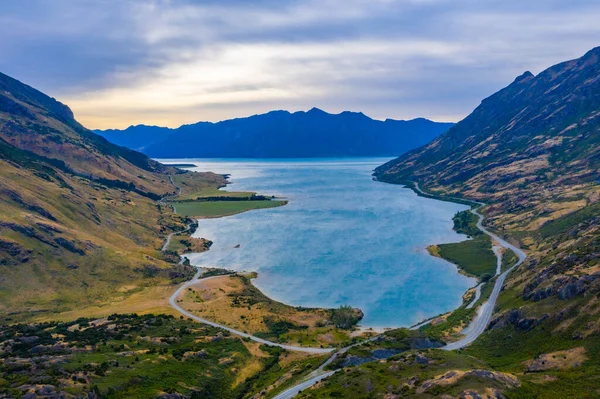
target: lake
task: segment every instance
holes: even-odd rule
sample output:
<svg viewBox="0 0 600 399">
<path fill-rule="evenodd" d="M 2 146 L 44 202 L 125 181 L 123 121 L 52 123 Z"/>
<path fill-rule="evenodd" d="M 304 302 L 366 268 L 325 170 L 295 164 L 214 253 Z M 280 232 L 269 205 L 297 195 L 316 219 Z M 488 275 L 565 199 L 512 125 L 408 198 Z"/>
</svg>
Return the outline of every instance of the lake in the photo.
<svg viewBox="0 0 600 399">
<path fill-rule="evenodd" d="M 391 327 L 410 326 L 422 320 L 460 307 L 464 291 L 476 284 L 475 280 L 459 274 L 455 265 L 429 255 L 426 249 L 427 245 L 461 241 L 467 238 L 452 231 L 452 216 L 467 206 L 419 197 L 410 189 L 371 180 L 372 170 L 390 159 L 384 158 L 345 158 L 338 159 L 281 160 L 183 159 L 161 161 L 193 163 L 198 166 L 192 170 L 231 174 L 229 191 L 255 191 L 261 194 L 285 197 L 290 203 L 282 207 L 252 211 L 224 218 L 200 220 L 198 229 L 194 236 L 210 239 L 215 243 L 208 252 L 187 255 L 193 265 L 259 272 L 254 284 L 271 298 L 292 305 L 310 307 L 333 307 L 348 305 L 359 308 L 366 314 L 360 325 L 375 327 Z"/>
</svg>

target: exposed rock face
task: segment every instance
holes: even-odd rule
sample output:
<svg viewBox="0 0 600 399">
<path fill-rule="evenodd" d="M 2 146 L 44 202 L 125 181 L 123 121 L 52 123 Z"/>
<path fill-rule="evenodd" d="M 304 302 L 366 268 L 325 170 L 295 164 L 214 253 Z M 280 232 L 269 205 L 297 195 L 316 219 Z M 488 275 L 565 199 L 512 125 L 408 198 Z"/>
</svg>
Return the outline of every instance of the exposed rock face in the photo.
<svg viewBox="0 0 600 399">
<path fill-rule="evenodd" d="M 517 329 L 525 331 L 529 330 L 541 323 L 549 317 L 545 316 L 539 319 L 530 317 L 525 317 L 523 313 L 520 309 L 514 309 L 507 312 L 492 320 L 490 324 L 489 329 L 496 329 L 504 327 L 511 325 L 515 326 Z"/>
<path fill-rule="evenodd" d="M 417 390 L 417 393 L 424 393 L 435 387 L 442 386 L 448 386 L 456 384 L 460 379 L 472 377 L 499 383 L 506 387 L 516 387 L 520 385 L 520 380 L 511 374 L 492 371 L 475 369 L 470 371 L 452 370 L 432 379 L 424 381 Z M 461 396 L 465 398 L 469 396 Z"/>
<path fill-rule="evenodd" d="M 18 265 L 16 264 L 27 262 L 32 251 L 25 248 L 17 243 L 4 238 L 0 238 L 0 265 Z"/>
<path fill-rule="evenodd" d="M 590 288 L 596 290 L 600 282 L 600 272 L 592 275 L 587 275 L 579 277 L 571 276 L 561 276 L 551 281 L 549 285 L 545 284 L 551 277 L 546 273 L 541 274 L 524 288 L 523 295 L 523 299 L 536 302 L 556 295 L 560 300 L 568 300 L 584 294 Z M 542 287 L 539 285 L 545 285 Z"/>
</svg>

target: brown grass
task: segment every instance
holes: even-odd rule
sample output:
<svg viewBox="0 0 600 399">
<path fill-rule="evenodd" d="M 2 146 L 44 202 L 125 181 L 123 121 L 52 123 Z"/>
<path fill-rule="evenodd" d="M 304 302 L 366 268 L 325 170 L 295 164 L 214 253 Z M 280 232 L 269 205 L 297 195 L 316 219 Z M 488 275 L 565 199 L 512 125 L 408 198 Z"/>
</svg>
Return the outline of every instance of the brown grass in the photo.
<svg viewBox="0 0 600 399">
<path fill-rule="evenodd" d="M 266 333 L 270 331 L 265 319 L 270 318 L 277 320 L 287 321 L 299 326 L 306 326 L 306 329 L 290 331 L 284 340 L 298 344 L 321 344 L 325 346 L 335 345 L 348 339 L 348 332 L 331 327 L 317 327 L 318 323 L 328 320 L 330 313 L 327 309 L 299 309 L 272 300 L 265 296 L 245 278 L 237 276 L 221 276 L 207 280 L 201 280 L 183 293 L 178 299 L 183 308 L 199 316 L 248 333 Z M 247 303 L 244 298 L 251 298 L 255 303 Z"/>
</svg>

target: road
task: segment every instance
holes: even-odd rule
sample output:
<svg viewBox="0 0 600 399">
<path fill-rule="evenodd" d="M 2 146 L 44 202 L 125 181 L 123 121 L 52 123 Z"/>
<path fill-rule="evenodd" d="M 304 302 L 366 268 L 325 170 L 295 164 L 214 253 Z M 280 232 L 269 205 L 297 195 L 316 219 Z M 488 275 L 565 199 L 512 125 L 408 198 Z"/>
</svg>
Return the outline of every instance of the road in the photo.
<svg viewBox="0 0 600 399">
<path fill-rule="evenodd" d="M 457 350 L 465 347 L 474 341 L 485 331 L 491 320 L 497 299 L 507 276 L 509 273 L 524 262 L 526 258 L 526 254 L 520 249 L 513 245 L 486 229 L 483 225 L 484 217 L 479 211 L 486 204 L 475 201 L 470 201 L 479 204 L 478 208 L 471 211 L 478 216 L 477 227 L 484 233 L 491 237 L 500 246 L 495 246 L 493 249 L 498 260 L 497 267 L 497 278 L 493 289 L 488 301 L 481 306 L 471 323 L 467 328 L 463 330 L 464 337 L 460 340 L 449 344 L 442 348 L 446 350 Z M 499 274 L 501 270 L 501 255 L 499 251 L 500 247 L 510 249 L 518 256 L 518 261 L 510 268 L 503 273 Z M 420 188 L 417 182 L 415 182 L 415 189 L 421 193 L 427 195 Z"/>
<path fill-rule="evenodd" d="M 483 227 L 484 216 L 479 211 L 485 204 L 478 202 L 479 208 L 473 211 L 479 218 L 477 226 L 482 232 L 488 235 L 500 245 L 494 246 L 493 250 L 497 258 L 497 267 L 496 274 L 497 278 L 492 292 L 489 299 L 479 309 L 477 314 L 474 318 L 469 326 L 463 331 L 464 337 L 460 340 L 446 345 L 441 349 L 448 350 L 457 350 L 465 347 L 477 339 L 485 330 L 490 323 L 494 308 L 500 292 L 507 276 L 510 272 L 523 263 L 526 258 L 526 254 L 521 250 Z M 335 353 L 322 365 L 316 370 L 308 376 L 308 380 L 304 381 L 276 396 L 274 399 L 289 399 L 294 397 L 301 391 L 334 374 L 336 371 L 324 372 L 325 366 L 329 364 L 340 354 L 345 352 L 351 347 L 362 344 L 362 342 L 343 349 Z M 518 261 L 510 268 L 500 275 L 501 269 L 501 258 L 500 247 L 511 249 L 517 255 Z M 469 304 L 469 308 L 473 306 L 479 298 L 481 294 L 481 284 L 477 286 L 475 299 Z M 415 330 L 428 323 L 432 320 L 428 320 L 413 326 L 411 329 Z M 426 194 L 419 188 L 418 183 L 415 183 L 415 189 L 421 193 Z"/>
<path fill-rule="evenodd" d="M 292 387 L 273 398 L 274 399 L 289 399 L 294 397 L 300 392 L 305 389 L 309 388 L 318 382 L 334 374 L 340 370 L 333 370 L 335 371 L 330 371 L 314 377 L 307 380 L 297 385 Z"/>
<path fill-rule="evenodd" d="M 203 271 L 198 268 L 198 270 L 192 279 L 179 287 L 172 295 L 169 300 L 172 307 L 182 314 L 194 320 L 204 324 L 223 329 L 233 334 L 241 337 L 250 339 L 256 342 L 267 345 L 279 347 L 288 350 L 316 354 L 332 353 L 336 348 L 322 348 L 304 347 L 281 344 L 266 340 L 220 324 L 212 322 L 203 318 L 197 316 L 185 310 L 178 305 L 177 299 L 185 289 L 203 280 L 211 279 L 219 276 L 210 277 L 203 279 L 199 279 Z M 166 241 L 161 249 L 164 252 L 168 247 L 171 241 L 173 235 L 190 230 L 191 225 L 189 223 L 185 229 L 175 232 L 169 234 Z M 169 174 L 169 180 L 177 189 L 177 195 L 180 195 L 182 191 L 180 187 L 176 186 L 171 176 Z M 179 263 L 182 264 L 185 258 L 182 257 Z"/>
<path fill-rule="evenodd" d="M 521 250 L 483 227 L 484 216 L 479 211 L 481 207 L 473 211 L 479 218 L 477 226 L 481 231 L 488 235 L 502 247 L 512 250 L 517 256 L 518 260 L 513 266 L 497 277 L 494 287 L 488 301 L 480 307 L 477 314 L 474 318 L 469 326 L 463 331 L 464 337 L 460 340 L 447 345 L 442 349 L 449 350 L 453 350 L 460 349 L 465 347 L 474 341 L 485 331 L 491 320 L 497 299 L 507 276 L 509 273 L 524 262 L 526 258 L 526 254 Z M 497 269 L 501 269 L 501 256 L 497 248 L 494 251 L 498 259 L 498 265 Z"/>
<path fill-rule="evenodd" d="M 191 227 L 191 224 L 188 224 L 186 228 L 182 230 L 171 233 L 168 235 L 166 240 L 164 244 L 161 249 L 162 252 L 166 251 L 170 243 L 173 236 L 174 235 L 188 231 Z M 183 261 L 183 257 L 182 260 L 179 262 L 182 263 Z"/>
<path fill-rule="evenodd" d="M 201 281 L 215 278 L 221 276 L 215 276 L 202 279 L 198 279 L 202 272 L 199 268 L 197 272 L 191 280 L 180 286 L 170 298 L 169 301 L 172 307 L 185 316 L 190 318 L 198 322 L 222 329 L 240 337 L 250 339 L 256 342 L 270 346 L 276 346 L 288 350 L 316 354 L 332 353 L 336 348 L 324 348 L 302 347 L 277 343 L 260 338 L 226 326 L 219 324 L 197 316 L 185 310 L 177 303 L 177 299 L 184 290 Z"/>
<path fill-rule="evenodd" d="M 363 341 L 359 342 L 340 349 L 337 351 L 328 359 L 316 369 L 305 377 L 300 383 L 275 396 L 273 399 L 287 399 L 295 397 L 301 391 L 312 386 L 323 379 L 329 377 L 341 369 L 329 371 L 324 371 L 325 367 L 332 363 L 338 356 L 346 352 L 352 348 L 375 340 L 380 336 L 375 336 Z"/>
<path fill-rule="evenodd" d="M 471 309 L 479 299 L 481 295 L 482 282 L 475 287 L 475 295 L 473 299 L 466 307 L 466 309 Z"/>
</svg>

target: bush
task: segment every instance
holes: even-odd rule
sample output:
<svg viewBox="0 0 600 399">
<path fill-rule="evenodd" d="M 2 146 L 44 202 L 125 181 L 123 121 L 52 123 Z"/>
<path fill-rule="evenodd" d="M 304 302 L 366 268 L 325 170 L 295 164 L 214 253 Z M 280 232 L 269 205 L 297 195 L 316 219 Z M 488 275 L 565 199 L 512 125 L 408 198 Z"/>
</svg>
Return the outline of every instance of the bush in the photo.
<svg viewBox="0 0 600 399">
<path fill-rule="evenodd" d="M 345 329 L 349 329 L 353 327 L 361 318 L 359 314 L 350 306 L 346 305 L 341 305 L 338 309 L 334 309 L 332 313 L 332 321 L 335 326 L 339 328 Z"/>
</svg>

